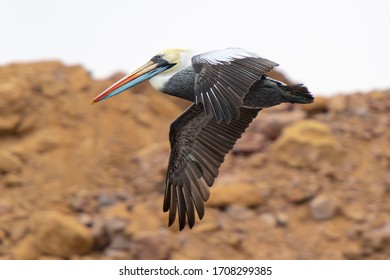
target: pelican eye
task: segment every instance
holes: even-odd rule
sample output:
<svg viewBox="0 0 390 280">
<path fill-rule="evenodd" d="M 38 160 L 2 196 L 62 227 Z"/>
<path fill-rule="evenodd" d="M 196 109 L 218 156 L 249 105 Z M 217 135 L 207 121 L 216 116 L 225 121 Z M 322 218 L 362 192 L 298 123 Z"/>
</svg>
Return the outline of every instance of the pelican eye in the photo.
<svg viewBox="0 0 390 280">
<path fill-rule="evenodd" d="M 162 60 L 163 55 L 161 54 L 153 56 L 151 60 L 156 63 L 158 63 L 162 61 L 163 59 Z"/>
</svg>

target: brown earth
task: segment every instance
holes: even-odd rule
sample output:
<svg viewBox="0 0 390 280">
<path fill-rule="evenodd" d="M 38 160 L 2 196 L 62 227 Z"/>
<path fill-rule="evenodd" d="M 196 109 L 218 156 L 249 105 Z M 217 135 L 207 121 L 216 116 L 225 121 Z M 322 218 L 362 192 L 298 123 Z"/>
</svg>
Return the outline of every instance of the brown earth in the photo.
<svg viewBox="0 0 390 280">
<path fill-rule="evenodd" d="M 170 122 L 179 116 L 188 103 L 156 93 L 145 83 L 129 94 L 123 94 L 91 107 L 88 102 L 117 78 L 104 81 L 93 80 L 81 66 L 65 66 L 57 61 L 28 64 L 14 64 L 0 68 L 0 259 L 390 259 L 390 91 L 362 93 L 327 98 L 317 97 L 315 104 L 305 106 L 283 105 L 263 110 L 234 149 L 234 153 L 227 157 L 211 194 L 204 219 L 198 222 L 192 230 L 178 231 L 177 225 L 167 228 L 167 214 L 161 211 L 166 167 L 169 154 L 168 132 Z"/>
</svg>

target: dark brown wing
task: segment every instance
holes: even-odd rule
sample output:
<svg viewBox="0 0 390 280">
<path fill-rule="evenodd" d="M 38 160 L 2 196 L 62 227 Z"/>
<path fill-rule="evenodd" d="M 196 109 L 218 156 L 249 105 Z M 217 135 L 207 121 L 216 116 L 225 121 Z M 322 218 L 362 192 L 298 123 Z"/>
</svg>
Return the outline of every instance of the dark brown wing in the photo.
<svg viewBox="0 0 390 280">
<path fill-rule="evenodd" d="M 218 123 L 222 121 L 228 123 L 233 119 L 237 119 L 240 113 L 239 109 L 243 104 L 243 99 L 248 92 L 251 86 L 267 72 L 279 64 L 277 64 L 271 61 L 257 56 L 257 55 L 238 48 L 231 48 L 222 50 L 209 52 L 192 57 L 192 65 L 196 73 L 195 82 L 195 104 L 203 103 L 205 115 L 213 115 Z"/>
<path fill-rule="evenodd" d="M 163 208 L 164 212 L 169 211 L 169 226 L 173 223 L 176 217 L 176 212 L 178 212 L 180 230 L 183 229 L 186 223 L 186 216 L 191 229 L 195 222 L 195 211 L 197 212 L 200 219 L 202 219 L 205 211 L 204 202 L 208 200 L 210 194 L 209 190 L 218 174 L 219 168 L 225 157 L 233 147 L 233 146 L 261 109 L 240 108 L 239 118 L 236 120 L 232 120 L 229 124 L 223 123 L 218 124 L 212 115 L 204 115 L 202 105 L 192 104 L 171 126 L 170 133 L 171 153 L 167 172 L 166 185 Z"/>
</svg>

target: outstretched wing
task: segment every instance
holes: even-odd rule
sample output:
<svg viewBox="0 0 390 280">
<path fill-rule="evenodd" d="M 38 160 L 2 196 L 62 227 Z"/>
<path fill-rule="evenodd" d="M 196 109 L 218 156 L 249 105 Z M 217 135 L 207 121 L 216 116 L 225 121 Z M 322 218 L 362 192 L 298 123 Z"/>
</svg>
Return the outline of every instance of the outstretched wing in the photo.
<svg viewBox="0 0 390 280">
<path fill-rule="evenodd" d="M 240 113 L 239 109 L 243 104 L 243 99 L 248 92 L 251 86 L 267 72 L 278 65 L 278 64 L 236 47 L 222 50 L 209 52 L 192 57 L 192 65 L 196 73 L 195 82 L 195 104 L 203 103 L 205 115 L 213 115 L 218 123 L 223 122 L 228 123 L 233 119 L 237 119 Z"/>
<path fill-rule="evenodd" d="M 195 209 L 198 214 L 199 218 L 202 219 L 205 211 L 204 202 L 208 200 L 210 193 L 209 188 L 213 185 L 214 181 L 218 174 L 219 168 L 225 157 L 233 147 L 233 146 L 261 109 L 240 108 L 239 118 L 230 122 L 229 124 L 225 123 L 218 124 L 212 115 L 204 115 L 202 105 L 193 104 L 176 120 L 171 125 L 170 133 L 171 153 L 167 173 L 165 193 L 163 207 L 164 212 L 169 211 L 169 226 L 173 223 L 178 213 L 180 231 L 186 225 L 186 216 L 191 229 L 195 222 Z"/>
</svg>

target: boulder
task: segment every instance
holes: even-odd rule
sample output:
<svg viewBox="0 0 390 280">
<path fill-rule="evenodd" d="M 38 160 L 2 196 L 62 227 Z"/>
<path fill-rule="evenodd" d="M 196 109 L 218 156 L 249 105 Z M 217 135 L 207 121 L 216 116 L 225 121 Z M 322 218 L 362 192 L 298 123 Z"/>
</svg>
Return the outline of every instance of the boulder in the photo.
<svg viewBox="0 0 390 280">
<path fill-rule="evenodd" d="M 83 254 L 91 250 L 93 243 L 93 239 L 88 229 L 77 221 L 74 217 L 54 211 L 41 211 L 33 214 L 30 219 L 29 225 L 35 239 L 35 243 L 38 249 L 43 253 L 60 257 L 68 258 L 74 255 L 78 255 Z"/>
<path fill-rule="evenodd" d="M 132 252 L 136 257 L 137 259 L 146 260 L 161 260 L 168 259 L 170 255 L 172 243 L 169 239 L 168 230 L 163 231 L 158 231 L 153 233 L 151 232 L 142 236 L 138 237 L 133 241 L 132 246 Z"/>
<path fill-rule="evenodd" d="M 29 105 L 29 86 L 27 81 L 16 75 L 12 75 L 11 73 L 7 73 L 7 71 L 1 71 L 3 69 L 0 69 L 0 75 L 2 77 L 2 81 L 0 84 L 0 133 L 13 133 L 17 132 L 18 126 L 22 121 L 24 117 L 23 113 Z"/>
<path fill-rule="evenodd" d="M 12 251 L 13 258 L 17 260 L 35 260 L 39 258 L 41 254 L 41 251 L 37 248 L 35 236 L 29 235 L 16 244 Z"/>
<path fill-rule="evenodd" d="M 328 126 L 321 122 L 312 120 L 304 120 L 293 124 L 285 128 L 281 136 L 271 148 L 271 158 L 285 163 L 294 167 L 310 167 L 316 169 L 323 163 L 334 164 L 340 159 L 341 146 L 333 135 L 332 132 Z"/>
<path fill-rule="evenodd" d="M 310 202 L 310 211 L 313 218 L 317 220 L 324 220 L 332 218 L 335 214 L 337 209 L 337 205 L 335 200 L 331 197 L 326 195 L 320 195 L 316 197 Z"/>
<path fill-rule="evenodd" d="M 48 61 L 44 62 L 40 62 L 31 64 L 30 68 L 24 70 L 28 76 L 34 75 L 30 71 L 41 73 L 35 76 L 31 81 L 32 87 L 36 93 L 49 98 L 56 98 L 63 94 L 82 90 L 88 87 L 91 81 L 89 73 L 85 69 L 78 65 L 67 67 L 60 62 L 56 61 Z"/>
<path fill-rule="evenodd" d="M 19 175 L 13 174 L 7 174 L 5 177 L 3 182 L 5 187 L 11 188 L 14 187 L 21 187 L 23 185 L 23 181 L 21 177 Z"/>
<path fill-rule="evenodd" d="M 162 219 L 161 217 L 163 214 L 161 210 L 161 201 L 163 200 L 159 200 L 154 202 L 156 203 L 153 205 L 149 203 L 144 203 L 136 205 L 132 208 L 131 213 L 130 221 L 124 230 L 125 234 L 128 238 L 133 239 L 143 235 L 150 232 L 155 232 L 159 229 L 162 224 Z M 167 216 L 164 215 L 164 222 L 167 222 Z"/>
<path fill-rule="evenodd" d="M 20 172 L 20 171 L 22 167 L 22 163 L 20 159 L 17 156 L 10 152 L 5 150 L 2 151 L 0 151 L 0 173 L 11 173 L 9 172 L 15 173 Z"/>
<path fill-rule="evenodd" d="M 339 96 L 335 96 L 329 99 L 328 103 L 328 107 L 330 111 L 336 113 L 340 113 L 344 112 L 347 108 L 347 97 L 344 95 L 337 95 Z"/>
<path fill-rule="evenodd" d="M 248 154 L 253 153 L 262 149 L 264 145 L 265 140 L 263 135 L 258 133 L 248 133 L 250 132 L 243 134 L 241 139 L 236 143 L 232 151 L 235 154 L 240 154 L 240 153 L 244 154 Z"/>
<path fill-rule="evenodd" d="M 263 202 L 264 198 L 261 187 L 259 186 L 247 183 L 232 183 L 225 185 L 217 185 L 213 187 L 210 199 L 207 202 L 207 206 L 214 207 L 223 207 L 228 205 L 237 204 L 250 207 L 259 205 Z"/>
<path fill-rule="evenodd" d="M 386 223 L 381 226 L 376 228 L 374 228 L 364 233 L 363 238 L 364 246 L 370 248 L 374 250 L 382 250 L 385 248 L 390 246 L 390 223 Z"/>
<path fill-rule="evenodd" d="M 306 201 L 314 197 L 320 188 L 321 187 L 317 184 L 313 183 L 304 183 L 300 181 L 294 182 L 294 181 L 290 183 L 288 188 L 286 188 L 286 192 L 285 192 L 287 200 L 293 203 L 301 203 Z"/>
<path fill-rule="evenodd" d="M 267 113 L 262 114 L 258 121 L 255 123 L 257 126 L 257 130 L 263 134 L 267 138 L 273 140 L 277 139 L 280 135 L 285 127 L 291 124 L 301 120 L 305 118 L 305 112 L 301 110 L 294 110 L 292 111 L 287 111 Z"/>
<path fill-rule="evenodd" d="M 301 105 L 301 108 L 305 111 L 310 114 L 315 114 L 325 112 L 327 112 L 329 108 L 329 103 L 328 98 L 327 98 L 320 96 L 316 96 L 314 102 L 310 104 Z"/>
</svg>

